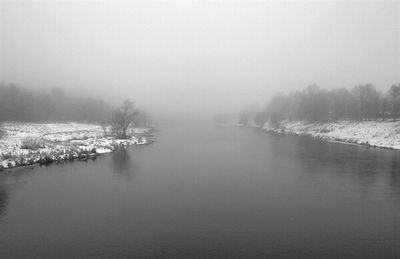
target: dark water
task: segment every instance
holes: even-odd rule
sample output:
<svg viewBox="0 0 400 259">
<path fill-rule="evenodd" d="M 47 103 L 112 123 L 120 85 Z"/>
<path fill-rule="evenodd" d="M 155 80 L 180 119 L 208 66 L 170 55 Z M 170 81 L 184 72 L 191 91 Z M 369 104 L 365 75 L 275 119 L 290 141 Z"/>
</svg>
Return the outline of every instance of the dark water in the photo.
<svg viewBox="0 0 400 259">
<path fill-rule="evenodd" d="M 158 143 L 102 156 L 94 162 L 77 162 L 19 171 L 14 173 L 0 172 L 0 258 L 232 258 L 400 258 L 400 152 L 347 145 L 322 143 L 303 138 L 271 136 L 253 129 L 235 128 L 215 128 L 211 125 L 180 124 L 175 126 L 163 126 L 156 136 Z"/>
</svg>

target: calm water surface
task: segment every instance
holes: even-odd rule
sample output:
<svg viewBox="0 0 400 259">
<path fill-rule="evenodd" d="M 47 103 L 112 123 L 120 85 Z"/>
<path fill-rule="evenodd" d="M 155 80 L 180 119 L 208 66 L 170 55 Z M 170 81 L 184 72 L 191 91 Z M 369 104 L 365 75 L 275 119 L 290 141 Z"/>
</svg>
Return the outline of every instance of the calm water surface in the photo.
<svg viewBox="0 0 400 259">
<path fill-rule="evenodd" d="M 269 135 L 253 129 L 229 127 L 216 128 L 211 124 L 180 123 L 173 126 L 163 125 L 156 134 L 157 143 L 149 146 L 137 147 L 103 156 L 92 162 L 77 162 L 32 169 L 22 169 L 13 173 L 0 172 L 0 258 L 226 258 L 400 258 L 400 152 L 315 141 L 305 138 Z"/>
</svg>

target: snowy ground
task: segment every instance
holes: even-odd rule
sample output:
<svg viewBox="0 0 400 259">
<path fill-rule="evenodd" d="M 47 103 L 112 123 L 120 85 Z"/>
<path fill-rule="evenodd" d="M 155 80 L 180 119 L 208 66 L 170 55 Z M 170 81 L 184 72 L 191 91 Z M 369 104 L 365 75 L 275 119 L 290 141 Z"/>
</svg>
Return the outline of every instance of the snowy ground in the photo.
<svg viewBox="0 0 400 259">
<path fill-rule="evenodd" d="M 44 124 L 28 123 L 3 123 L 3 129 L 6 133 L 0 141 L 0 169 L 29 165 L 37 163 L 46 163 L 56 161 L 79 159 L 87 159 L 103 153 L 111 152 L 120 146 L 124 146 L 142 144 L 148 144 L 149 140 L 144 135 L 150 130 L 136 128 L 129 131 L 132 137 L 128 139 L 117 139 L 113 137 L 104 137 L 103 131 L 101 127 L 97 125 L 74 123 L 48 123 Z"/>
<path fill-rule="evenodd" d="M 266 123 L 263 128 L 268 131 L 279 133 L 299 135 L 306 135 L 330 141 L 336 141 L 359 144 L 363 144 L 383 148 L 400 149 L 400 121 L 364 121 L 360 122 L 350 121 L 344 121 L 324 123 L 309 123 L 302 121 L 282 121 L 280 129 L 272 128 Z"/>
</svg>

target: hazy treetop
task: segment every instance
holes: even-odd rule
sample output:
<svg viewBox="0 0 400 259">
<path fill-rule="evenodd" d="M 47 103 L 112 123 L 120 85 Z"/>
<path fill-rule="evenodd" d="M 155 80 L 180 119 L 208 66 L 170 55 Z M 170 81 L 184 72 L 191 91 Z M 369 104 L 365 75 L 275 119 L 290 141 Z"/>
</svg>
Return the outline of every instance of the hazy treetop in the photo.
<svg viewBox="0 0 400 259">
<path fill-rule="evenodd" d="M 145 109 L 178 110 L 184 105 L 187 111 L 211 111 L 240 106 L 246 102 L 263 102 L 276 91 L 298 89 L 315 82 L 324 87 L 350 87 L 357 84 L 371 82 L 379 89 L 386 89 L 392 84 L 400 81 L 400 5 L 398 1 L 376 2 L 349 1 L 320 3 L 314 2 L 217 2 L 149 2 L 107 1 L 103 2 L 85 1 L 32 1 L 0 0 L 0 49 L 1 81 L 19 83 L 31 87 L 62 87 L 87 93 L 95 90 L 95 97 L 105 97 L 107 101 L 119 101 L 128 97 Z"/>
</svg>

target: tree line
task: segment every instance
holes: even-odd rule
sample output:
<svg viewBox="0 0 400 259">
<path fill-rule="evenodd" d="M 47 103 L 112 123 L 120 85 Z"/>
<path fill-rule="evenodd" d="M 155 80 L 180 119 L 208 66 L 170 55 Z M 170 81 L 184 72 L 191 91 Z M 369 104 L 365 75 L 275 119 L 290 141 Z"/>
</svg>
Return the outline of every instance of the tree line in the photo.
<svg viewBox="0 0 400 259">
<path fill-rule="evenodd" d="M 148 121 L 148 117 L 145 112 L 135 107 L 133 103 L 129 100 L 125 100 L 120 107 L 115 107 L 100 99 L 96 99 L 84 97 L 76 97 L 67 95 L 61 88 L 55 88 L 48 90 L 35 91 L 12 84 L 0 84 L 0 122 L 5 121 L 38 122 L 57 122 L 68 121 L 94 123 L 100 124 L 104 127 L 110 126 L 115 134 L 121 136 L 125 137 L 127 128 L 132 126 L 135 127 L 147 127 Z"/>
<path fill-rule="evenodd" d="M 323 122 L 343 120 L 355 120 L 359 121 L 366 120 L 385 120 L 390 118 L 394 120 L 398 119 L 400 115 L 400 84 L 391 86 L 385 93 L 378 90 L 371 84 L 358 85 L 350 89 L 344 88 L 340 88 L 329 90 L 321 88 L 314 83 L 303 90 L 276 94 L 267 104 L 264 108 L 257 111 L 247 109 L 242 112 L 239 117 L 239 124 L 248 124 L 252 119 L 256 125 L 262 126 L 267 120 L 273 124 L 278 123 L 282 120 L 302 120 L 310 122 Z"/>
<path fill-rule="evenodd" d="M 47 90 L 36 91 L 32 90 L 12 84 L 0 84 L 0 121 L 7 121 L 39 122 L 46 121 L 66 121 L 89 122 L 98 122 L 104 120 L 112 111 L 113 107 L 102 100 L 89 98 L 67 96 L 62 89 L 56 88 L 46 91 Z"/>
</svg>

